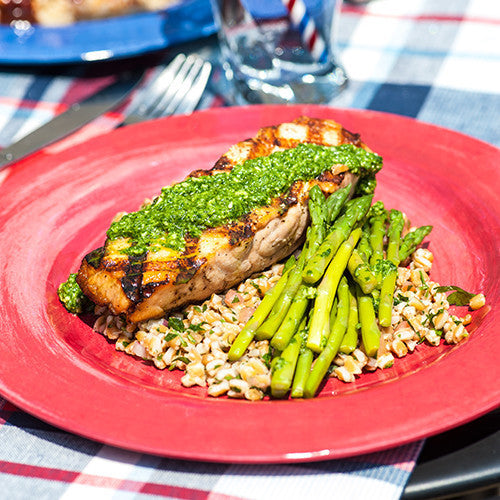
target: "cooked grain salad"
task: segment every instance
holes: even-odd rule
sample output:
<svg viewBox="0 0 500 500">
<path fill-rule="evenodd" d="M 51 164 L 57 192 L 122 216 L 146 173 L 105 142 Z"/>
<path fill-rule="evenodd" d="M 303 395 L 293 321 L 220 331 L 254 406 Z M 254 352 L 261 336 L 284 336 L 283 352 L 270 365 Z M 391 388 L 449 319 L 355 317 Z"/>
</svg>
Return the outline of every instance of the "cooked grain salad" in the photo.
<svg viewBox="0 0 500 500">
<path fill-rule="evenodd" d="M 95 312 L 99 315 L 93 329 L 115 342 L 116 349 L 152 362 L 159 369 L 183 369 L 182 384 L 187 387 L 196 385 L 206 387 L 209 396 L 225 396 L 250 400 L 260 400 L 270 393 L 272 351 L 269 340 L 252 341 L 244 355 L 237 361 L 228 361 L 228 352 L 234 340 L 262 300 L 264 294 L 274 286 L 282 274 L 284 265 L 277 264 L 267 271 L 251 277 L 222 295 L 216 294 L 201 304 L 191 305 L 167 317 L 138 324 L 127 323 L 122 317 L 110 315 L 97 306 Z M 411 256 L 407 265 L 398 267 L 391 326 L 381 328 L 381 344 L 375 356 L 367 356 L 360 339 L 352 352 L 339 352 L 333 360 L 329 375 L 347 383 L 352 382 L 363 373 L 391 367 L 397 358 L 403 357 L 414 351 L 422 342 L 435 347 L 441 343 L 456 344 L 468 337 L 466 326 L 471 320 L 470 313 L 461 318 L 448 312 L 450 306 L 445 292 L 439 291 L 440 285 L 432 281 L 429 276 L 434 257 L 428 249 L 418 248 Z M 470 298 L 470 309 L 478 309 L 485 304 L 484 295 L 478 294 Z"/>
</svg>

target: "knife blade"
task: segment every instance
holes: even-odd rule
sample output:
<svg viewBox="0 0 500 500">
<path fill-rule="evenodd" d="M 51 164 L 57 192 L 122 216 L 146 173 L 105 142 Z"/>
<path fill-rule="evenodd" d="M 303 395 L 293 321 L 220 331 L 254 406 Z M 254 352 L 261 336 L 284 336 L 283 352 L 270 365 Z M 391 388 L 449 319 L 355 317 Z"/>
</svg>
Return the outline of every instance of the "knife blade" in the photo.
<svg viewBox="0 0 500 500">
<path fill-rule="evenodd" d="M 69 135 L 99 116 L 111 110 L 119 105 L 139 83 L 144 75 L 144 71 L 135 71 L 121 74 L 117 80 L 80 102 L 72 105 L 65 111 L 13 144 L 0 151 L 0 170 L 36 151 L 48 145 Z"/>
</svg>

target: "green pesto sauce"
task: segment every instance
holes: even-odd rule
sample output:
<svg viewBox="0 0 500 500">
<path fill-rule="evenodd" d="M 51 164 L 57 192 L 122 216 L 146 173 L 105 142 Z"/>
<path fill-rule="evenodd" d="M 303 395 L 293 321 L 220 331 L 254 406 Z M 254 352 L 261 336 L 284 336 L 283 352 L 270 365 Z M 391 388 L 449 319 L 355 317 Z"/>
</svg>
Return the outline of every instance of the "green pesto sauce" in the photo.
<svg viewBox="0 0 500 500">
<path fill-rule="evenodd" d="M 390 273 L 397 272 L 397 267 L 394 263 L 389 260 L 385 259 L 378 259 L 373 267 L 373 270 L 375 274 L 379 275 L 383 278 L 387 277 Z"/>
<path fill-rule="evenodd" d="M 72 273 L 66 282 L 62 283 L 58 288 L 58 295 L 61 302 L 68 311 L 76 314 L 81 313 L 86 311 L 90 302 L 88 298 L 86 298 L 76 281 L 77 273 Z"/>
<path fill-rule="evenodd" d="M 371 177 L 382 168 L 382 157 L 347 144 L 334 147 L 328 147 L 311 144 L 301 144 L 295 148 L 277 152 L 268 156 L 248 160 L 227 172 L 188 178 L 182 182 L 163 188 L 160 195 L 149 205 L 136 212 L 127 214 L 112 224 L 107 233 L 108 239 L 130 238 L 131 245 L 125 252 L 131 255 L 139 255 L 156 247 L 165 247 L 180 251 L 185 248 L 185 238 L 188 236 L 196 238 L 207 228 L 219 226 L 237 220 L 254 209 L 271 203 L 272 199 L 287 192 L 296 181 L 313 179 L 336 164 L 346 165 L 352 173 L 365 177 Z"/>
</svg>

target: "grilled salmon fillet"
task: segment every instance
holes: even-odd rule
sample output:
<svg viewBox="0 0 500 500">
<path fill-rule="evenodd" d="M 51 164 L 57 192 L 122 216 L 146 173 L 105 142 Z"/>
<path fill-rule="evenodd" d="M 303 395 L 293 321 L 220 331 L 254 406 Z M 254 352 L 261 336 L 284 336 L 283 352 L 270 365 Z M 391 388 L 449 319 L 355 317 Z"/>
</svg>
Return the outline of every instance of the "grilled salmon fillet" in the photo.
<svg viewBox="0 0 500 500">
<path fill-rule="evenodd" d="M 287 192 L 275 198 L 267 205 L 253 210 L 238 220 L 219 227 L 205 229 L 199 238 L 187 238 L 185 248 L 181 251 L 165 248 L 150 248 L 148 252 L 138 257 L 127 254 L 124 250 L 130 245 L 123 238 L 107 239 L 104 246 L 88 254 L 83 260 L 77 276 L 77 282 L 87 297 L 97 304 L 105 306 L 114 314 L 125 314 L 128 320 L 134 322 L 160 317 L 170 310 L 205 299 L 213 293 L 219 293 L 291 254 L 303 241 L 309 220 L 307 205 L 309 189 L 316 183 L 327 195 L 349 184 L 354 188 L 358 178 L 344 165 L 335 165 L 313 180 L 295 182 Z M 192 172 L 188 177 L 215 175 L 222 171 L 227 171 L 249 159 L 266 156 L 276 151 L 293 148 L 302 143 L 310 143 L 325 146 L 348 144 L 368 149 L 360 140 L 359 135 L 351 133 L 332 120 L 301 117 L 291 122 L 260 129 L 255 137 L 233 145 L 216 163 L 212 169 Z"/>
</svg>

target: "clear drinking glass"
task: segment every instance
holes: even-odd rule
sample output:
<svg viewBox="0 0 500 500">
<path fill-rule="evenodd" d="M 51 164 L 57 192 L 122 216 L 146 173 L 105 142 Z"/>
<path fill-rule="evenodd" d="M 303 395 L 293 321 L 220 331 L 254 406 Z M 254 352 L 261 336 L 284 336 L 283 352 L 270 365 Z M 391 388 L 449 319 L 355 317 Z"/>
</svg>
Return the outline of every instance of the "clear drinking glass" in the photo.
<svg viewBox="0 0 500 500">
<path fill-rule="evenodd" d="M 219 36 L 226 75 L 236 88 L 240 103 L 326 103 L 332 100 L 348 82 L 344 70 L 335 59 L 336 27 L 338 20 L 341 0 L 211 0 L 215 20 L 219 28 Z"/>
</svg>

